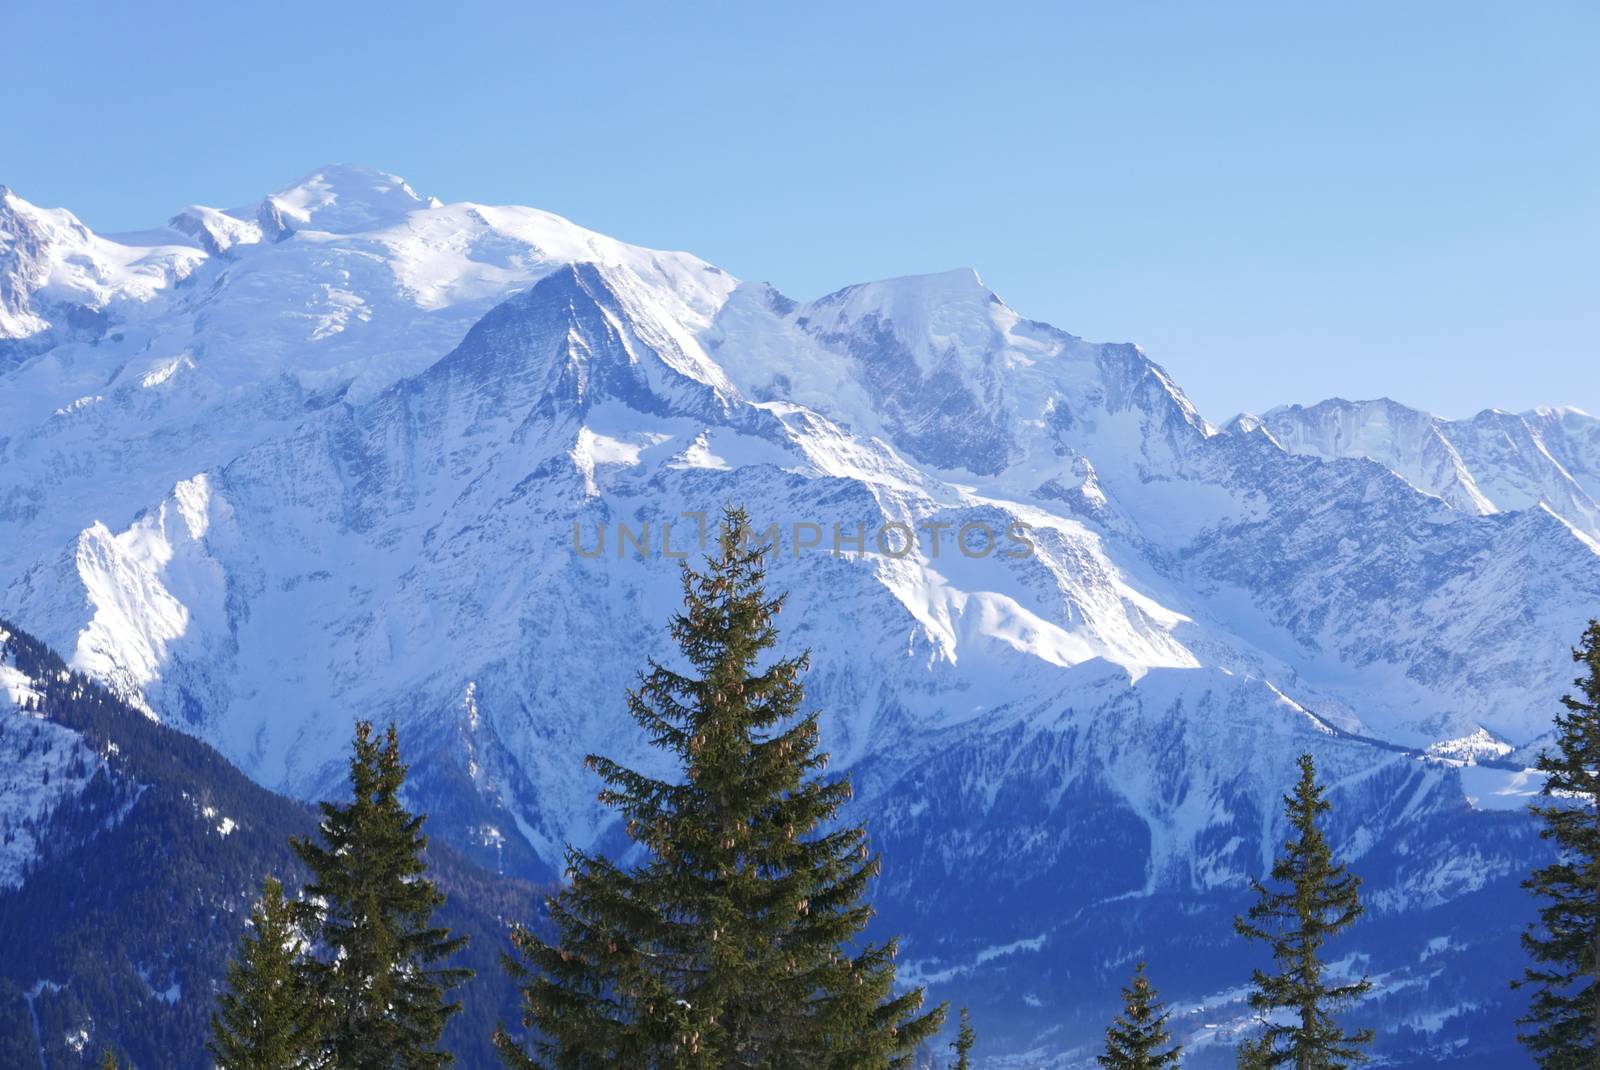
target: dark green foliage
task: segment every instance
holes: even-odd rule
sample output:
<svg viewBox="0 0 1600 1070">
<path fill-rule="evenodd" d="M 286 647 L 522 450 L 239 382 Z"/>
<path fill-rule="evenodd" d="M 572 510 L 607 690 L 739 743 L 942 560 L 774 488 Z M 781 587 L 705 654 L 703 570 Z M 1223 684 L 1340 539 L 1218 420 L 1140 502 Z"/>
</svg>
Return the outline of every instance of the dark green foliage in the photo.
<svg viewBox="0 0 1600 1070">
<path fill-rule="evenodd" d="M 319 1035 L 315 1004 L 303 981 L 301 966 L 304 942 L 293 922 L 293 906 L 284 899 L 282 885 L 274 878 L 264 880 L 262 895 L 251 915 L 251 926 L 227 972 L 228 989 L 212 1019 L 212 1041 L 209 1047 L 219 1070 L 292 1070 L 309 1065 Z"/>
<path fill-rule="evenodd" d="M 36 683 L 40 716 L 78 734 L 103 762 L 83 792 L 54 811 L 38 838 L 44 849 L 19 887 L 0 892 L 0 970 L 23 991 L 42 980 L 53 982 L 31 1000 L 49 1068 L 96 1066 L 102 1046 L 114 1047 L 122 1064 L 144 1070 L 199 1070 L 210 1065 L 204 1049 L 218 985 L 264 873 L 294 870 L 286 838 L 311 824 L 305 808 L 257 787 L 203 743 L 145 717 L 81 675 L 70 671 L 53 653 L 8 623 L 7 660 Z M 3 1023 L 16 1030 L 17 1044 L 33 1052 L 33 1029 L 27 1007 L 18 999 L 19 1014 Z M 82 1028 L 91 1028 L 91 1045 L 76 1054 L 62 1039 Z M 225 837 L 217 828 L 223 815 L 237 819 L 238 827 Z M 27 1061 L 0 1065 L 38 1066 L 37 1053 Z"/>
<path fill-rule="evenodd" d="M 1365 1061 L 1364 1049 L 1374 1038 L 1371 1030 L 1346 1033 L 1335 1020 L 1335 1014 L 1356 1002 L 1372 987 L 1368 979 L 1340 986 L 1329 983 L 1321 952 L 1326 941 L 1349 927 L 1364 913 L 1359 898 L 1359 879 L 1335 861 L 1317 820 L 1332 807 L 1316 780 L 1314 761 L 1308 753 L 1299 759 L 1301 778 L 1285 804 L 1292 835 L 1271 871 L 1271 879 L 1284 887 L 1275 891 L 1252 878 L 1258 901 L 1234 923 L 1240 935 L 1270 944 L 1275 972 L 1254 971 L 1249 1004 L 1263 1017 L 1264 1029 L 1259 1039 L 1240 1048 L 1239 1065 L 1254 1070 L 1289 1066 L 1299 1070 L 1335 1070 Z M 1287 1011 L 1292 1022 L 1270 1021 L 1266 1016 Z"/>
<path fill-rule="evenodd" d="M 39 716 L 79 734 L 104 764 L 81 795 L 57 809 L 39 833 L 46 850 L 20 886 L 0 893 L 0 1068 L 40 1066 L 32 1016 L 37 1018 L 48 1070 L 91 1070 L 104 1046 L 114 1047 L 122 1066 L 136 1070 L 211 1070 L 205 1045 L 227 965 L 245 931 L 245 922 L 266 874 L 279 873 L 292 888 L 304 874 L 288 843 L 291 836 L 314 834 L 317 821 L 309 808 L 258 786 L 196 738 L 152 721 L 62 662 L 55 654 L 11 624 L 0 620 L 5 658 L 36 683 Z M 486 1070 L 499 1064 L 489 1040 L 495 1022 L 515 1011 L 519 994 L 496 967 L 507 938 L 502 918 L 538 918 L 539 889 L 519 880 L 494 876 L 466 862 L 446 845 L 432 843 L 427 854 L 430 874 L 450 897 L 440 917 L 451 929 L 473 937 L 461 959 L 480 974 L 463 989 L 464 1012 L 453 1017 L 443 1039 L 463 1070 Z M 84 1027 L 91 1030 L 90 1046 L 76 1052 L 64 1039 Z M 217 827 L 223 815 L 238 823 L 226 836 Z M 28 1000 L 40 980 L 54 982 Z"/>
<path fill-rule="evenodd" d="M 549 904 L 559 937 L 551 943 L 522 931 L 514 939 L 524 958 L 506 965 L 525 986 L 524 1023 L 534 1031 L 530 1046 L 499 1038 L 509 1067 L 575 1070 L 723 1067 L 875 1070 L 910 1065 L 913 1050 L 942 1024 L 943 1008 L 920 1016 L 921 989 L 895 994 L 894 944 L 858 944 L 872 911 L 862 899 L 878 867 L 860 826 L 835 827 L 835 817 L 851 793 L 846 780 L 822 780 L 816 714 L 801 715 L 806 655 L 757 664 L 778 641 L 773 621 L 784 601 L 764 592 L 764 562 L 742 510 L 725 515 L 719 553 L 702 572 L 683 569 L 684 609 L 670 626 L 689 668 L 687 675 L 653 662 L 629 700 L 630 711 L 653 745 L 673 755 L 682 779 L 658 780 L 597 756 L 587 760 L 605 783 L 600 799 L 618 809 L 647 859 L 633 870 L 576 850 L 569 853 L 571 885 Z"/>
<path fill-rule="evenodd" d="M 1236 1056 L 1236 1070 L 1265 1070 L 1272 1065 L 1269 1061 L 1270 1052 L 1263 1040 L 1246 1040 L 1239 1046 Z"/>
<path fill-rule="evenodd" d="M 1555 716 L 1556 752 L 1541 752 L 1537 765 L 1547 775 L 1542 794 L 1550 802 L 1531 808 L 1544 824 L 1540 835 L 1556 844 L 1557 861 L 1534 871 L 1524 886 L 1542 900 L 1538 922 L 1523 936 L 1523 944 L 1535 965 L 1526 970 L 1522 983 L 1535 987 L 1527 1016 L 1520 1021 L 1535 1028 L 1521 1037 L 1544 1070 L 1593 1070 L 1600 1065 L 1600 621 L 1591 621 L 1573 655 L 1584 671 L 1575 682 L 1579 694 L 1562 697 L 1566 711 Z"/>
<path fill-rule="evenodd" d="M 399 799 L 407 768 L 400 762 L 397 732 L 392 725 L 381 744 L 365 721 L 357 724 L 350 767 L 351 803 L 321 803 L 320 843 L 298 838 L 291 843 L 311 875 L 299 913 L 321 956 L 304 965 L 305 982 L 324 1014 L 321 1049 L 338 1070 L 435 1070 L 453 1061 L 438 1045 L 446 1023 L 461 1005 L 445 1001 L 446 992 L 464 983 L 473 971 L 441 964 L 463 947 L 467 940 L 433 924 L 433 916 L 446 900 L 425 874 L 423 817 L 408 813 Z"/>
<path fill-rule="evenodd" d="M 1124 1009 L 1106 1032 L 1106 1054 L 1097 1057 L 1098 1063 L 1107 1070 L 1161 1070 L 1178 1065 L 1181 1055 L 1181 1047 L 1171 1044 L 1172 1038 L 1166 1027 L 1169 1016 L 1145 974 L 1145 963 L 1139 962 L 1130 985 L 1122 990 Z"/>
<path fill-rule="evenodd" d="M 971 1070 L 971 1053 L 976 1041 L 976 1034 L 970 1023 L 969 1011 L 963 1006 L 960 1011 L 957 1036 L 951 1047 L 956 1051 L 956 1060 L 951 1070 Z"/>
</svg>

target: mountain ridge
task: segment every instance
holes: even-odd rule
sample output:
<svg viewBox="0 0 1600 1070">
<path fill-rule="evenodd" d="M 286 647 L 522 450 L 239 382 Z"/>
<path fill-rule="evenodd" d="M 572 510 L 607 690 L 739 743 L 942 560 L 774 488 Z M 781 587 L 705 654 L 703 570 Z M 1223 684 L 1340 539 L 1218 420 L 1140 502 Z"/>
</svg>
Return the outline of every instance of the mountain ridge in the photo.
<svg viewBox="0 0 1600 1070">
<path fill-rule="evenodd" d="M 318 826 L 314 808 L 259 788 L 206 744 L 153 721 L 66 665 L 48 648 L 7 620 L 0 623 L 0 741 L 0 775 L 54 769 L 30 813 L 6 812 L 18 798 L 7 781 L 0 805 L 0 1010 L 0 1064 L 62 1070 L 94 1067 L 108 1047 L 128 1066 L 197 1070 L 214 1065 L 205 1048 L 217 993 L 264 876 L 277 876 L 295 895 L 307 876 L 288 844 L 290 835 L 313 836 Z M 448 895 L 440 923 L 472 939 L 459 958 L 479 972 L 462 993 L 465 1010 L 447 1028 L 447 1043 L 461 1066 L 485 1069 L 499 1065 L 489 1038 L 496 1021 L 515 1017 L 516 992 L 499 967 L 499 954 L 509 950 L 508 920 L 542 926 L 541 888 L 472 866 L 438 838 L 426 848 L 431 876 Z"/>
<path fill-rule="evenodd" d="M 683 535 L 733 501 L 779 531 L 772 583 L 789 594 L 785 642 L 814 651 L 809 690 L 837 767 L 859 776 L 858 811 L 885 831 L 887 916 L 903 923 L 912 960 L 1010 995 L 1006 1043 L 1029 1051 L 1051 1009 L 1021 999 L 1055 969 L 1039 950 L 1074 933 L 1098 971 L 1125 954 L 1071 920 L 1105 904 L 1147 923 L 1186 898 L 1220 918 L 1272 848 L 1279 790 L 1301 749 L 1326 762 L 1351 811 L 1338 840 L 1352 863 L 1371 862 L 1386 918 L 1441 916 L 1516 901 L 1514 871 L 1533 856 L 1518 809 L 1532 790 L 1519 770 L 1474 758 L 1539 745 L 1565 681 L 1564 651 L 1600 598 L 1600 546 L 1561 512 L 1564 500 L 1489 511 L 1418 485 L 1407 455 L 1313 437 L 1280 410 L 1214 427 L 1137 345 L 1093 343 L 1015 312 L 968 270 L 864 284 L 802 303 L 683 254 L 657 253 L 547 224 L 531 209 L 432 204 L 389 183 L 378 209 L 321 188 L 283 199 L 281 241 L 243 242 L 206 255 L 192 282 L 127 308 L 108 300 L 95 338 L 62 335 L 1 370 L 0 608 L 153 716 L 207 740 L 259 782 L 305 798 L 324 794 L 341 774 L 338 745 L 352 716 L 380 711 L 426 744 L 418 790 L 469 856 L 542 880 L 558 873 L 563 845 L 616 846 L 619 833 L 576 758 L 597 751 L 649 768 L 656 759 L 630 730 L 621 701 L 630 674 L 666 647 Z M 1415 995 L 1441 1023 L 1407 1051 L 1505 1014 L 1505 997 L 1473 992 L 1475 1010 Z M 1473 453 L 1478 491 L 1530 478 L 1513 450 Z M 1198 965 L 1184 998 L 1226 1017 L 1221 976 Z M 1566 412 L 1541 415 L 1543 441 L 1588 425 Z M 1445 925 L 1462 946 L 1506 946 L 1458 920 Z M 1059 1001 L 1087 998 L 1085 974 L 1053 981 Z M 997 882 L 992 896 L 948 876 L 964 866 Z M 1070 865 L 1085 851 L 1107 866 L 1097 884 Z M 954 883 L 942 898 L 921 887 L 938 872 Z M 1395 976 L 1425 976 L 1419 949 Z"/>
<path fill-rule="evenodd" d="M 1334 398 L 1309 406 L 1281 406 L 1258 417 L 1242 416 L 1237 421 L 1258 422 L 1289 450 L 1329 458 L 1365 455 L 1396 471 L 1420 490 L 1438 495 L 1457 508 L 1483 513 L 1520 510 L 1542 504 L 1592 539 L 1600 539 L 1600 421 L 1578 408 L 1542 406 L 1518 414 L 1490 408 L 1463 420 L 1444 420 L 1385 398 L 1358 403 Z"/>
</svg>

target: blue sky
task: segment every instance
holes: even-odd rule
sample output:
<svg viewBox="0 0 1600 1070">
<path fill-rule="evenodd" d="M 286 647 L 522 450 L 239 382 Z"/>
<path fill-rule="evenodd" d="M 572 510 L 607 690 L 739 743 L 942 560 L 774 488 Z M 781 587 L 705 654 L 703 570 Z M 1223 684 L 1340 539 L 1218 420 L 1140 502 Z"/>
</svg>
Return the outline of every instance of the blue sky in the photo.
<svg viewBox="0 0 1600 1070">
<path fill-rule="evenodd" d="M 987 10 L 980 4 L 402 4 L 72 5 L 26 1 L 8 6 L 4 62 L 11 91 L 0 141 L 0 179 L 34 202 L 66 206 L 101 231 L 151 225 L 184 204 L 242 205 L 328 161 L 382 166 L 441 199 L 533 204 L 634 243 L 691 250 L 746 278 L 766 279 L 799 299 L 867 279 L 972 265 L 1017 310 L 1093 339 L 1139 341 L 1214 420 L 1281 402 L 1386 395 L 1449 415 L 1561 402 L 1600 413 L 1600 4 L 1060 4 Z"/>
</svg>

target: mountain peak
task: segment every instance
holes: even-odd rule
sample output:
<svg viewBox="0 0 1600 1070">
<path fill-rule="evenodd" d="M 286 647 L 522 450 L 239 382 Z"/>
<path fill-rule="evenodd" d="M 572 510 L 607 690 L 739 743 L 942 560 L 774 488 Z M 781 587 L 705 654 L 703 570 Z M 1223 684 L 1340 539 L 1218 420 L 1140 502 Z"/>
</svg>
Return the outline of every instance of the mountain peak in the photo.
<svg viewBox="0 0 1600 1070">
<path fill-rule="evenodd" d="M 46 209 L 26 200 L 5 184 L 0 184 L 0 241 L 18 241 L 24 234 L 50 230 L 67 231 L 83 236 L 88 236 L 87 228 L 66 208 Z"/>
<path fill-rule="evenodd" d="M 476 398 L 477 419 L 486 420 L 492 411 L 510 412 L 520 405 L 547 413 L 584 413 L 603 400 L 616 400 L 641 413 L 690 415 L 706 419 L 720 419 L 738 390 L 691 339 L 675 336 L 668 315 L 632 285 L 623 270 L 592 262 L 562 264 L 527 290 L 504 301 L 472 326 L 459 346 L 425 374 L 425 379 L 461 385 Z"/>
<path fill-rule="evenodd" d="M 921 309 L 947 304 L 998 303 L 998 299 L 972 268 L 964 267 L 941 272 L 902 276 L 848 286 L 824 296 L 811 303 L 813 309 L 836 307 L 853 317 L 869 311 L 887 312 L 890 305 L 906 311 L 910 307 Z"/>
<path fill-rule="evenodd" d="M 398 221 L 414 210 L 440 206 L 438 199 L 422 197 L 400 176 L 374 168 L 350 164 L 330 164 L 313 171 L 290 185 L 267 196 L 256 211 L 258 215 L 275 217 L 290 229 L 311 229 L 336 233 L 351 233 L 375 228 Z"/>
<path fill-rule="evenodd" d="M 1565 405 L 1538 405 L 1521 414 L 1526 418 L 1535 418 L 1545 420 L 1582 422 L 1595 421 L 1595 417 L 1584 409 L 1575 406 Z"/>
<path fill-rule="evenodd" d="M 1296 403 L 1275 406 L 1260 414 L 1258 419 L 1269 422 L 1294 415 L 1302 415 L 1320 418 L 1335 416 L 1371 415 L 1377 414 L 1387 418 L 1418 418 L 1428 420 L 1434 419 L 1432 414 L 1386 396 L 1352 399 L 1335 395 L 1310 404 Z"/>
<path fill-rule="evenodd" d="M 934 358 L 934 350 L 942 352 L 953 344 L 963 350 L 985 350 L 990 340 L 992 311 L 1005 306 L 972 268 L 963 268 L 938 273 L 898 277 L 846 287 L 806 305 L 802 316 L 817 327 L 840 332 L 871 324 L 887 326 L 926 364 Z"/>
</svg>

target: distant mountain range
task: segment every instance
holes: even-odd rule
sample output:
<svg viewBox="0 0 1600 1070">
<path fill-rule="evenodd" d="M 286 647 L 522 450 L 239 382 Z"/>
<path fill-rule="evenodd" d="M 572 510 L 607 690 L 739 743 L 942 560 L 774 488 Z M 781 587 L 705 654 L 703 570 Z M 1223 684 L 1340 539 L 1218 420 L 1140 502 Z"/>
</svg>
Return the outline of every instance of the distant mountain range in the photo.
<svg viewBox="0 0 1600 1070">
<path fill-rule="evenodd" d="M 814 652 L 808 693 L 886 862 L 880 921 L 905 935 L 903 971 L 972 1006 L 993 1066 L 1086 1066 L 1123 977 L 1139 957 L 1175 1000 L 1198 1066 L 1229 1063 L 1252 952 L 1236 945 L 1229 920 L 1282 836 L 1278 801 L 1300 752 L 1313 751 L 1334 789 L 1337 846 L 1365 878 L 1373 916 L 1350 938 L 1346 965 L 1380 981 L 1366 1009 L 1395 1065 L 1511 1066 L 1517 929 L 1532 912 L 1516 883 L 1542 850 L 1522 809 L 1537 784 L 1523 771 L 1573 674 L 1566 653 L 1600 600 L 1600 421 L 1571 408 L 1443 421 L 1387 401 L 1292 407 L 1213 426 L 1136 345 L 1090 343 L 1012 310 L 970 270 L 861 285 L 804 304 L 687 255 L 633 248 L 535 209 L 440 203 L 381 171 L 326 168 L 244 209 L 185 208 L 152 232 L 106 236 L 0 190 L 0 612 L 150 717 L 208 742 L 261 785 L 306 799 L 336 790 L 353 717 L 397 718 L 414 761 L 413 803 L 433 814 L 430 827 L 491 871 L 554 880 L 563 843 L 622 847 L 579 758 L 595 750 L 648 766 L 655 761 L 624 714 L 624 689 L 649 656 L 666 657 L 680 552 L 698 553 L 701 519 L 736 501 L 778 534 L 772 580 L 790 593 L 783 642 Z M 38 816 L 82 789 L 73 781 L 8 805 Z M 0 881 L 23 871 L 38 842 L 16 837 L 0 854 Z"/>
</svg>

